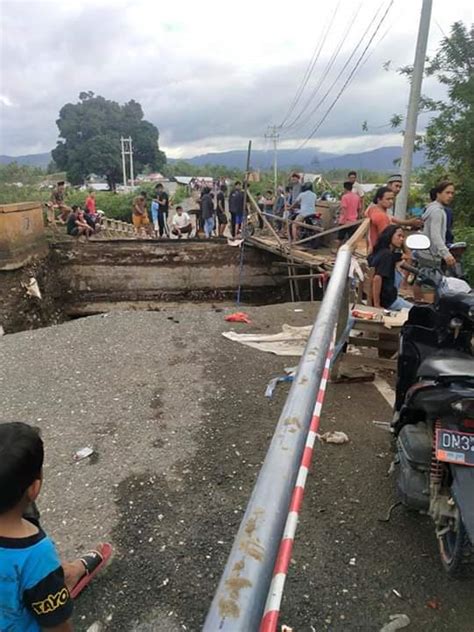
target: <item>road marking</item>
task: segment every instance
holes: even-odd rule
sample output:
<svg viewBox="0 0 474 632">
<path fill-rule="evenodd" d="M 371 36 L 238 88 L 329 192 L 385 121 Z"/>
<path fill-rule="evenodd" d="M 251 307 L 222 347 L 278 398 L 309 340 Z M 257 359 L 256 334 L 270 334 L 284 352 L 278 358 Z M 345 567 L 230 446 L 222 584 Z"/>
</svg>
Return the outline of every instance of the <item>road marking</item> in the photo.
<svg viewBox="0 0 474 632">
<path fill-rule="evenodd" d="M 379 376 L 376 376 L 373 383 L 374 385 L 392 409 L 394 407 L 395 401 L 395 392 L 392 388 L 384 379 Z"/>
</svg>

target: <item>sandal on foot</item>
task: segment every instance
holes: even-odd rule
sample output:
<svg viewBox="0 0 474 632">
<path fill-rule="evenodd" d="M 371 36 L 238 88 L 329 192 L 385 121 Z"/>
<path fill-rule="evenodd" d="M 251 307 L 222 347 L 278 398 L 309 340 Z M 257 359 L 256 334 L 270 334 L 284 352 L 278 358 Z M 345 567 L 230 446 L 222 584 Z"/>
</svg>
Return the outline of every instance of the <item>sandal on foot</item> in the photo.
<svg viewBox="0 0 474 632">
<path fill-rule="evenodd" d="M 80 559 L 85 568 L 85 573 L 71 591 L 70 594 L 73 599 L 77 598 L 78 596 L 97 574 L 102 570 L 109 560 L 112 554 L 112 546 L 108 543 L 104 543 L 100 550 L 92 550 L 83 555 Z"/>
</svg>

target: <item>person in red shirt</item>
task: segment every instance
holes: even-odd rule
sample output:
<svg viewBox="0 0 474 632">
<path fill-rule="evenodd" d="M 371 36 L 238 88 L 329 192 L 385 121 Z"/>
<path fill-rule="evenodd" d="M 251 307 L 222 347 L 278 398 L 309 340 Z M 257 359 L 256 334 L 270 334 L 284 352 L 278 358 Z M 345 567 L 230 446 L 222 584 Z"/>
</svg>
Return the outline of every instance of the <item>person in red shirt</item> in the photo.
<svg viewBox="0 0 474 632">
<path fill-rule="evenodd" d="M 85 208 L 87 211 L 89 215 L 91 215 L 95 216 L 97 213 L 96 209 L 96 205 L 95 192 L 91 191 L 87 197 L 85 201 Z"/>
<path fill-rule="evenodd" d="M 337 249 L 345 241 L 350 238 L 357 228 L 357 226 L 348 226 L 344 227 L 344 225 L 351 224 L 358 220 L 362 209 L 362 198 L 355 192 L 353 192 L 353 184 L 350 180 L 343 183 L 344 191 L 340 201 L 340 206 L 339 223 L 342 227 L 338 232 L 338 236 L 336 243 Z"/>
<path fill-rule="evenodd" d="M 369 235 L 369 252 L 372 251 L 381 233 L 392 223 L 401 226 L 412 226 L 419 228 L 421 224 L 420 220 L 416 218 L 404 220 L 391 216 L 388 212 L 392 207 L 394 202 L 395 196 L 394 192 L 388 186 L 383 186 L 378 189 L 374 198 L 373 203 L 366 211 L 365 214 L 370 220 Z"/>
</svg>

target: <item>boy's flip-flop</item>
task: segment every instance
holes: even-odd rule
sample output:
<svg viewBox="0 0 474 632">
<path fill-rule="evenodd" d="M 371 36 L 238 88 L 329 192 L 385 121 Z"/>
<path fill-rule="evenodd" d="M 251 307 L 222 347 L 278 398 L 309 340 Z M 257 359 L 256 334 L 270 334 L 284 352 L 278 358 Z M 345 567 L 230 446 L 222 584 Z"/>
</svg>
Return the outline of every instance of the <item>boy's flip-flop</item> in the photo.
<svg viewBox="0 0 474 632">
<path fill-rule="evenodd" d="M 79 581 L 70 592 L 71 597 L 75 599 L 101 570 L 102 570 L 112 556 L 112 546 L 108 543 L 104 543 L 99 550 L 91 550 L 81 557 L 80 560 L 83 564 L 85 568 L 85 573 Z"/>
</svg>

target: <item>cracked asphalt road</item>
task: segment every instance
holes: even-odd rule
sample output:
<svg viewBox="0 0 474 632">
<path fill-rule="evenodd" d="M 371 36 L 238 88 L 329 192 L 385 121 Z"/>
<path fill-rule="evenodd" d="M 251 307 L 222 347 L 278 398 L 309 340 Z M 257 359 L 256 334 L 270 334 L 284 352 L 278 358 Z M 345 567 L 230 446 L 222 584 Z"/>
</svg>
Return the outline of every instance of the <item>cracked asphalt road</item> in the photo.
<svg viewBox="0 0 474 632">
<path fill-rule="evenodd" d="M 88 588 L 76 604 L 75 626 L 81 632 L 99 620 L 105 630 L 114 632 L 200 630 L 289 387 L 280 384 L 271 402 L 263 396 L 267 382 L 295 362 L 231 343 L 220 335 L 225 330 L 277 332 L 284 322 L 299 326 L 313 321 L 314 304 L 247 307 L 253 325 L 225 324 L 221 307 L 184 305 L 165 308 L 159 312 L 126 312 L 86 318 L 48 328 L 0 337 L 0 421 L 23 420 L 41 426 L 46 448 L 45 487 L 39 503 L 43 522 L 64 557 L 72 557 L 102 539 L 113 542 L 115 556 L 107 571 Z M 413 622 L 409 629 L 472 632 L 474 626 L 473 582 L 456 583 L 445 578 L 436 557 L 436 544 L 430 522 L 403 510 L 396 511 L 389 525 L 378 522 L 394 499 L 393 482 L 386 474 L 391 460 L 388 433 L 372 425 L 373 420 L 389 419 L 390 409 L 372 384 L 330 385 L 323 411 L 322 430 L 344 430 L 351 440 L 344 446 L 318 445 L 308 482 L 280 619 L 296 631 L 329 630 L 377 631 L 394 613 L 405 612 Z M 72 454 L 85 445 L 95 448 L 95 457 L 75 464 Z M 439 602 L 438 610 L 427 607 L 434 598 Z"/>
</svg>

